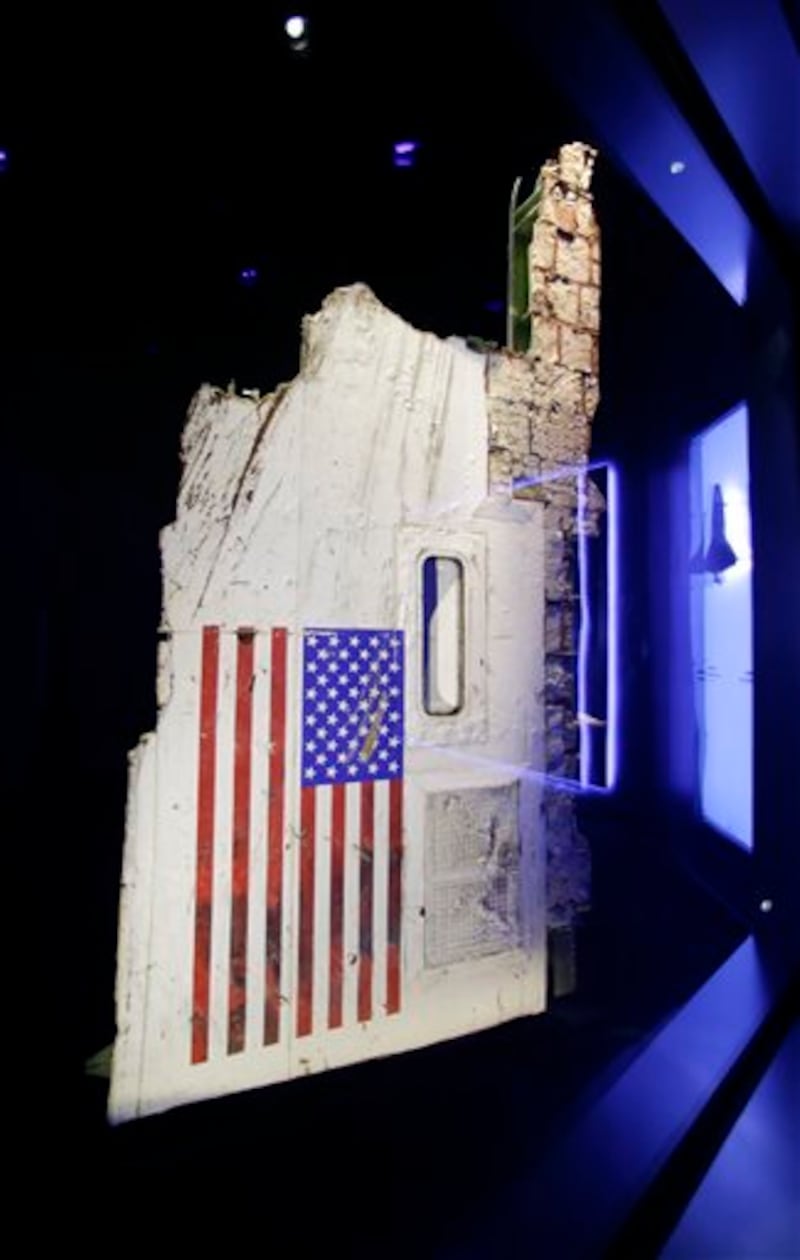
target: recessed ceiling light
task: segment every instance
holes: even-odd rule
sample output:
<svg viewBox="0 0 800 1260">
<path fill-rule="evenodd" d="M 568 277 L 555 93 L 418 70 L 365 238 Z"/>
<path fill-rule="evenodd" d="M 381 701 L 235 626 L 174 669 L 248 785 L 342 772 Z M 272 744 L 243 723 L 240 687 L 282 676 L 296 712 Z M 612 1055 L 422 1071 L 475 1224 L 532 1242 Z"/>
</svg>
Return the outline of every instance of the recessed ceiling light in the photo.
<svg viewBox="0 0 800 1260">
<path fill-rule="evenodd" d="M 288 37 L 293 41 L 301 41 L 306 33 L 306 18 L 300 15 L 291 15 L 285 22 L 285 30 Z"/>
</svg>

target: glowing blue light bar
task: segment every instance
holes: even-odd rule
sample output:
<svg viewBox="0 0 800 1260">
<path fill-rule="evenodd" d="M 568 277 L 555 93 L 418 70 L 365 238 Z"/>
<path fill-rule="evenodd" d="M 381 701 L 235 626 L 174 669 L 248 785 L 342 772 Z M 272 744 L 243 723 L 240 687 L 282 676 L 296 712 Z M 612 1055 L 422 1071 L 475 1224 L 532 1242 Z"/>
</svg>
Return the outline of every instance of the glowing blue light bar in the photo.
<svg viewBox="0 0 800 1260">
<path fill-rule="evenodd" d="M 577 709 L 579 715 L 587 715 L 589 706 L 587 702 L 589 645 L 591 632 L 591 616 L 588 581 L 588 542 L 586 530 L 587 514 L 587 498 L 586 471 L 580 471 L 577 475 L 578 573 L 580 608 L 580 625 L 578 641 L 577 689 Z M 591 732 L 586 722 L 579 719 L 579 773 L 581 786 L 586 787 L 592 783 L 591 766 Z"/>
<path fill-rule="evenodd" d="M 608 518 L 607 541 L 607 648 L 608 658 L 607 691 L 606 766 L 605 776 L 607 790 L 613 790 L 617 785 L 619 769 L 620 715 L 619 675 L 620 669 L 619 644 L 619 627 L 620 591 L 619 576 L 620 502 L 618 469 L 610 462 L 607 467 L 606 498 Z"/>
<path fill-rule="evenodd" d="M 593 792 L 611 791 L 617 786 L 620 752 L 619 622 L 619 492 L 617 468 L 609 462 L 594 462 L 549 470 L 535 476 L 514 480 L 515 490 L 571 478 L 575 479 L 577 487 L 577 544 L 578 590 L 581 610 L 577 649 L 576 694 L 579 725 L 579 780 L 558 780 L 558 785 Z M 604 471 L 606 479 L 606 672 L 605 755 L 603 767 L 593 764 L 591 718 L 588 712 L 589 672 L 594 640 L 591 612 L 590 589 L 591 566 L 586 518 L 588 506 L 587 474 Z"/>
</svg>

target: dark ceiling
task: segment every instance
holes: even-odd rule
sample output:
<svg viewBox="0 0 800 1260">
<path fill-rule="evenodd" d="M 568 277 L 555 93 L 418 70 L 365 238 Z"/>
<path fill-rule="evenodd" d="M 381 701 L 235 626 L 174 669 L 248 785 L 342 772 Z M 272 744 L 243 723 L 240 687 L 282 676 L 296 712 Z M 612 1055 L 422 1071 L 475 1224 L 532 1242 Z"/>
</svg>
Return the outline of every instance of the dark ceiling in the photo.
<svg viewBox="0 0 800 1260">
<path fill-rule="evenodd" d="M 157 12 L 136 7 L 105 24 L 70 15 L 8 31 L 0 55 L 0 149 L 8 155 L 0 171 L 0 295 L 4 357 L 10 370 L 36 374 L 48 362 L 112 356 L 182 359 L 191 373 L 266 387 L 294 367 L 299 319 L 334 285 L 363 279 L 410 320 L 438 330 L 502 336 L 506 202 L 510 181 L 575 133 L 597 141 L 684 233 L 724 285 L 744 244 L 741 203 L 782 250 L 797 242 L 800 166 L 800 74 L 789 22 L 792 0 L 714 0 L 699 7 L 684 1 L 573 5 L 569 23 L 556 5 L 502 3 L 467 15 L 461 6 L 412 1 L 379 17 L 366 5 L 308 5 L 308 49 L 294 52 L 283 29 L 287 8 L 268 3 L 253 14 L 194 18 L 185 28 L 169 26 Z M 394 169 L 391 145 L 402 138 L 420 141 L 414 168 Z M 587 108 L 577 78 L 598 95 L 592 75 L 616 79 L 599 109 Z M 668 173 L 675 157 L 688 164 L 682 184 Z M 701 225 L 684 223 L 689 203 L 701 207 Z M 678 115 L 691 109 L 697 137 Z"/>
</svg>

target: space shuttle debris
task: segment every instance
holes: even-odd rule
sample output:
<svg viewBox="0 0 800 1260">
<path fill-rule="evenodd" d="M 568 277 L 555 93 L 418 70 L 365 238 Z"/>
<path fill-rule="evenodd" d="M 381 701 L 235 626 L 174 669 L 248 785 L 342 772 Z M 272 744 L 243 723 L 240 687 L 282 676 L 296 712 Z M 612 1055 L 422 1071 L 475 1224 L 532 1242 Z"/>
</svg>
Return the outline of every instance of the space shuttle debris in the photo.
<svg viewBox="0 0 800 1260">
<path fill-rule="evenodd" d="M 545 613 L 575 600 L 561 550 L 569 546 L 569 503 L 556 492 L 517 493 L 516 486 L 536 473 L 585 461 L 597 391 L 596 320 L 578 255 L 596 266 L 597 240 L 586 178 L 592 151 L 572 144 L 548 167 L 531 239 L 532 346 L 486 354 L 411 328 L 361 284 L 334 291 L 304 324 L 301 370 L 296 380 L 260 400 L 204 386 L 192 402 L 182 441 L 183 470 L 175 521 L 162 532 L 163 632 L 158 668 L 159 721 L 131 756 L 117 979 L 117 1030 L 109 1111 L 115 1121 L 419 1046 L 545 1008 L 548 902 L 563 923 L 585 895 L 586 859 L 563 799 L 554 811 L 545 781 L 552 714 L 576 712 L 568 668 L 557 700 L 549 695 Z M 581 247 L 573 256 L 557 246 L 567 218 Z M 542 333 L 545 317 L 563 330 L 553 341 Z M 548 858 L 548 835 L 557 833 L 557 859 Z"/>
</svg>

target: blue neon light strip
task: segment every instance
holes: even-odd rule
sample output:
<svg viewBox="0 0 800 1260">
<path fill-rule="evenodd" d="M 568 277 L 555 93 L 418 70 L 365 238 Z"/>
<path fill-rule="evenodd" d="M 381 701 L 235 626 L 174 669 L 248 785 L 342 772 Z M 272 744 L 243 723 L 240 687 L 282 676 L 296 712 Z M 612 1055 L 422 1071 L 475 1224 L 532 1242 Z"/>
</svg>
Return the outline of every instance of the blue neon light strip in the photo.
<svg viewBox="0 0 800 1260">
<path fill-rule="evenodd" d="M 607 650 L 606 770 L 605 775 L 607 790 L 614 790 L 617 785 L 619 769 L 619 729 L 620 725 L 619 652 L 619 543 L 620 531 L 619 508 L 619 479 L 616 467 L 609 463 L 607 467 L 606 497 L 608 518 L 607 537 Z"/>
<path fill-rule="evenodd" d="M 516 490 L 575 477 L 578 489 L 578 581 L 581 613 L 579 634 L 576 687 L 578 712 L 586 715 L 592 628 L 589 595 L 590 588 L 589 549 L 584 528 L 588 502 L 587 477 L 590 472 L 602 470 L 606 473 L 606 530 L 607 548 L 606 615 L 607 656 L 606 665 L 606 729 L 604 782 L 596 784 L 591 752 L 591 732 L 583 720 L 579 727 L 579 781 L 558 779 L 559 785 L 594 792 L 614 791 L 618 780 L 620 752 L 619 721 L 620 692 L 619 673 L 619 483 L 617 468 L 611 462 L 593 462 L 548 471 L 533 477 L 520 478 L 513 483 Z"/>
</svg>

